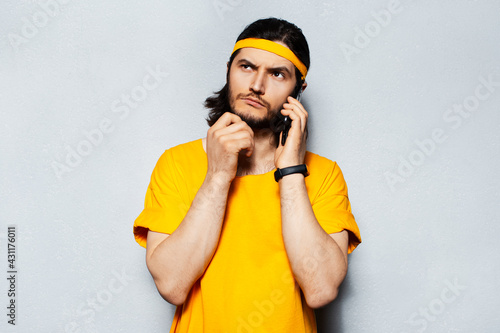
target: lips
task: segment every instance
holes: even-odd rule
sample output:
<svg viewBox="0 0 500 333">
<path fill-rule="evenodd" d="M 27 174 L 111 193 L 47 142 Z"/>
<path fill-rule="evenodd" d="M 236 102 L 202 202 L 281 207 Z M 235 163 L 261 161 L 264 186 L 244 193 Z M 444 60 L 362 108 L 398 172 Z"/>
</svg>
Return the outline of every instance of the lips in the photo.
<svg viewBox="0 0 500 333">
<path fill-rule="evenodd" d="M 257 99 L 249 97 L 246 97 L 241 99 L 246 102 L 246 103 L 250 105 L 259 108 L 261 108 L 266 107 Z"/>
</svg>

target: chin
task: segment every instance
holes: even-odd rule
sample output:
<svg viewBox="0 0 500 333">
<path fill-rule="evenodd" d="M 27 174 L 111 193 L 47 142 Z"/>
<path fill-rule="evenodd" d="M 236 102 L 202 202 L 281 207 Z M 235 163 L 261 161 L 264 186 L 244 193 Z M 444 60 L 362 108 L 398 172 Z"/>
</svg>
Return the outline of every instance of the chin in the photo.
<svg viewBox="0 0 500 333">
<path fill-rule="evenodd" d="M 253 107 L 248 105 L 245 103 L 236 103 L 236 107 L 232 110 L 233 113 L 239 116 L 243 119 L 244 118 L 251 119 L 255 121 L 265 120 L 268 116 L 269 114 L 268 110 L 264 108 L 259 110 L 259 109 Z"/>
<path fill-rule="evenodd" d="M 231 110 L 231 112 L 239 116 L 242 120 L 248 124 L 248 126 L 254 130 L 263 129 L 270 129 L 270 119 L 268 119 L 267 115 L 265 116 L 260 116 L 260 117 L 255 115 L 255 112 L 244 110 Z"/>
</svg>

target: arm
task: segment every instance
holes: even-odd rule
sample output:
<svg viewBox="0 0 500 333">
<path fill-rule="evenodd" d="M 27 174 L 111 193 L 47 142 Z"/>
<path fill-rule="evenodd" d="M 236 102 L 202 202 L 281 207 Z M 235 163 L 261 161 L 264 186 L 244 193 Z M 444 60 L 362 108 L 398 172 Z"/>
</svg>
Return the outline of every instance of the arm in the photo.
<svg viewBox="0 0 500 333">
<path fill-rule="evenodd" d="M 332 301 L 336 297 L 339 287 L 347 272 L 348 235 L 346 230 L 331 235 L 327 234 L 319 224 L 314 214 L 307 192 L 303 174 L 292 174 L 284 177 L 279 181 L 281 204 L 282 230 L 285 247 L 295 279 L 303 291 L 307 304 L 312 308 L 318 308 Z M 306 127 L 308 115 L 301 102 L 289 96 L 288 103 L 283 104 L 282 115 L 291 117 L 292 123 L 286 143 L 278 147 L 275 154 L 275 164 L 278 169 L 296 165 L 303 164 L 306 150 Z"/>
<path fill-rule="evenodd" d="M 294 174 L 283 177 L 279 182 L 281 199 L 282 229 L 285 246 L 294 276 L 304 294 L 307 304 L 312 308 L 317 308 L 325 305 L 335 299 L 340 285 L 344 279 L 347 272 L 348 233 L 344 231 L 330 235 L 325 232 L 316 219 L 307 193 L 303 174 Z"/>
<path fill-rule="evenodd" d="M 185 217 L 176 230 L 170 235 L 148 231 L 146 254 L 146 263 L 159 292 L 165 300 L 175 305 L 183 304 L 193 285 L 203 274 L 215 252 L 220 235 L 230 185 L 236 174 L 238 155 L 240 150 L 246 149 L 251 155 L 253 147 L 253 131 L 235 114 L 225 113 L 207 132 L 207 156 L 208 166 L 206 178 L 197 193 Z"/>
<path fill-rule="evenodd" d="M 154 280 L 159 292 L 165 300 L 172 304 L 177 305 L 183 304 L 192 286 L 204 272 L 214 253 L 219 239 L 227 198 L 229 186 L 206 178 L 195 197 L 191 206 L 184 219 L 179 226 L 171 235 L 148 231 L 146 257 L 147 266 Z"/>
</svg>

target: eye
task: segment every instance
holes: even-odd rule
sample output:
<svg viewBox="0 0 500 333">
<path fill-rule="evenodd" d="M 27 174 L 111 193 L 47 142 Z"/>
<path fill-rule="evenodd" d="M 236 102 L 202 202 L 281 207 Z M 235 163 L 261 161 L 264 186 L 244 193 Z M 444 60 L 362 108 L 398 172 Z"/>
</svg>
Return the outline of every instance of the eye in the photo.
<svg viewBox="0 0 500 333">
<path fill-rule="evenodd" d="M 285 74 L 282 72 L 280 71 L 276 71 L 272 73 L 273 76 L 277 78 L 285 78 Z"/>
<path fill-rule="evenodd" d="M 251 66 L 247 64 L 242 64 L 240 67 L 245 70 L 251 69 Z"/>
</svg>

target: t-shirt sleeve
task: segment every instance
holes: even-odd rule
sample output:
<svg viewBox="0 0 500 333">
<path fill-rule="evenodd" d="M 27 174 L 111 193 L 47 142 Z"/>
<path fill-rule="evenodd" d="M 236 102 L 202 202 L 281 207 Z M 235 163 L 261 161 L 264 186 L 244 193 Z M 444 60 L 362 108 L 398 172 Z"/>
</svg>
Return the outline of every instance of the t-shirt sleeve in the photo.
<svg viewBox="0 0 500 333">
<path fill-rule="evenodd" d="M 152 174 L 150 183 L 147 189 L 146 194 L 144 209 L 134 222 L 133 231 L 135 239 L 141 246 L 146 247 L 147 236 L 148 230 L 163 233 L 170 234 L 177 228 L 184 218 L 189 208 L 186 202 L 185 196 L 183 196 L 178 185 L 180 180 L 181 175 L 176 169 L 175 163 L 169 149 L 162 154 L 155 167 Z"/>
<path fill-rule="evenodd" d="M 312 207 L 316 218 L 324 230 L 329 234 L 335 233 L 347 230 L 349 234 L 349 240 L 348 253 L 351 253 L 361 242 L 360 232 L 351 210 L 346 184 L 342 173 L 337 163 L 333 162 L 330 167 L 328 173 L 320 187 L 318 194 L 312 204 Z"/>
</svg>

